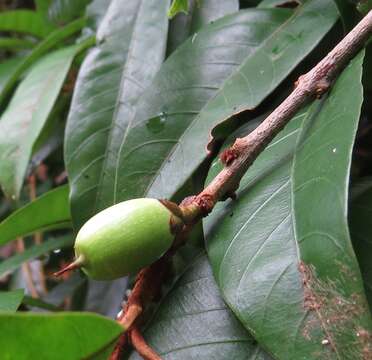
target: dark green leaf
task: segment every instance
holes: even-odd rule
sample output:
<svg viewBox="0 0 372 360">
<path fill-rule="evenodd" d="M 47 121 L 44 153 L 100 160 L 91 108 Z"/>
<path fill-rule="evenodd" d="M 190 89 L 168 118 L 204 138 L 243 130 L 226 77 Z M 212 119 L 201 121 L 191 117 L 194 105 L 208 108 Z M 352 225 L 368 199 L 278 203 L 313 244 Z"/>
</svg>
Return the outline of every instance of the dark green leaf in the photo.
<svg viewBox="0 0 372 360">
<path fill-rule="evenodd" d="M 29 49 L 35 46 L 35 43 L 26 39 L 19 38 L 13 37 L 0 37 L 0 48 L 10 50 Z"/>
<path fill-rule="evenodd" d="M 21 62 L 18 65 L 13 71 L 2 88 L 0 95 L 0 104 L 3 103 L 13 89 L 19 79 L 24 72 L 41 57 L 57 45 L 65 40 L 75 33 L 81 30 L 85 23 L 85 19 L 80 19 L 71 23 L 60 29 L 54 31 L 34 48 L 32 52 L 23 58 Z"/>
<path fill-rule="evenodd" d="M 24 294 L 24 293 L 23 289 L 19 289 L 17 290 L 5 292 L 6 291 L 0 291 L 0 312 L 8 311 L 11 312 L 15 312 L 18 308 L 22 301 Z"/>
<path fill-rule="evenodd" d="M 202 255 L 192 262 L 186 272 L 177 282 L 161 304 L 145 333 L 145 338 L 164 360 L 199 359 L 206 359 L 221 360 L 232 359 L 236 360 L 271 359 L 256 343 L 226 306 L 220 296 L 206 256 Z M 133 354 L 129 360 L 140 359 L 137 354 Z"/>
<path fill-rule="evenodd" d="M 9 79 L 23 61 L 23 57 L 14 57 L 16 58 L 11 58 L 6 60 L 1 63 L 0 64 L 0 94 L 7 83 Z"/>
<path fill-rule="evenodd" d="M 17 269 L 22 263 L 36 258 L 53 250 L 65 247 L 70 246 L 75 242 L 72 236 L 68 235 L 69 236 L 65 236 L 48 240 L 38 245 L 34 245 L 28 248 L 24 251 L 6 259 L 0 262 L 0 276 L 13 271 Z"/>
<path fill-rule="evenodd" d="M 0 31 L 11 31 L 30 34 L 31 35 L 42 38 L 47 36 L 54 28 L 53 25 L 46 21 L 45 17 L 40 13 L 28 10 L 13 10 L 0 13 Z"/>
<path fill-rule="evenodd" d="M 55 360 L 76 359 L 86 359 L 96 353 L 103 350 L 108 346 L 112 346 L 112 342 L 117 338 L 122 330 L 121 326 L 110 320 L 97 315 L 92 314 L 66 313 L 55 314 L 35 314 L 31 313 L 7 315 L 5 314 L 0 315 L 0 331 L 2 335 L 0 339 L 1 356 L 5 359 L 27 360 L 32 359 L 51 359 Z"/>
<path fill-rule="evenodd" d="M 167 53 L 170 54 L 191 35 L 198 31 L 204 26 L 228 14 L 235 12 L 239 10 L 239 0 L 205 0 L 201 1 L 197 0 L 189 0 L 189 10 L 188 14 L 181 13 L 170 22 L 169 32 L 168 36 Z"/>
<path fill-rule="evenodd" d="M 52 1 L 53 0 L 35 0 L 36 10 L 44 16 L 47 14 L 49 7 Z"/>
<path fill-rule="evenodd" d="M 356 254 L 360 265 L 364 282 L 366 293 L 371 308 L 372 310 L 372 231 L 371 226 L 372 204 L 372 180 L 369 179 L 353 186 L 351 195 L 350 214 L 349 219 L 351 236 Z"/>
<path fill-rule="evenodd" d="M 19 86 L 7 108 L 0 120 L 0 184 L 5 194 L 13 199 L 18 198 L 23 182 L 26 170 L 36 141 L 43 128 L 54 105 L 74 57 L 80 50 L 80 46 L 76 45 L 53 52 L 41 59 L 31 70 Z"/>
<path fill-rule="evenodd" d="M 283 6 L 287 4 L 293 4 L 294 7 L 299 6 L 303 3 L 307 1 L 308 0 L 292 0 L 294 1 L 288 0 L 263 0 L 256 6 L 259 8 L 270 8 Z"/>
<path fill-rule="evenodd" d="M 98 44 L 87 56 L 80 70 L 67 124 L 65 150 L 65 161 L 69 176 L 71 188 L 72 215 L 74 224 L 78 227 L 96 212 L 112 204 L 115 200 L 114 186 L 117 158 L 121 142 L 130 123 L 132 123 L 138 97 L 148 85 L 162 63 L 165 51 L 168 20 L 166 15 L 168 0 L 134 1 L 113 0 L 98 30 L 97 36 Z M 117 16 L 124 12 L 126 16 Z"/>
<path fill-rule="evenodd" d="M 293 12 L 286 9 L 248 9 L 225 17 L 203 28 L 176 51 L 165 63 L 148 91 L 143 95 L 133 123 L 122 142 L 116 180 L 116 200 L 122 200 L 143 195 L 160 198 L 170 198 L 207 157 L 205 149 L 213 127 L 242 111 L 255 108 L 288 74 L 320 40 L 336 20 L 336 9 L 331 1 L 316 0 L 307 3 Z M 314 29 L 314 21 L 318 25 Z"/>
<path fill-rule="evenodd" d="M 37 199 L 14 212 L 0 224 L 0 246 L 16 238 L 28 235 L 38 231 L 43 231 L 55 229 L 71 227 L 71 223 L 68 197 L 69 189 L 67 185 L 64 185 L 50 191 L 37 198 Z"/>
<path fill-rule="evenodd" d="M 360 337 L 360 330 L 371 331 L 372 325 L 365 297 L 359 269 L 350 241 L 347 223 L 347 201 L 349 169 L 354 138 L 359 118 L 362 101 L 361 79 L 363 54 L 359 54 L 340 76 L 327 98 L 315 102 L 295 117 L 259 157 L 242 180 L 237 201 L 218 205 L 204 223 L 207 236 L 208 254 L 211 260 L 215 277 L 225 299 L 246 328 L 251 329 L 259 343 L 278 359 L 359 359 L 368 347 L 366 337 Z M 211 179 L 216 173 L 220 166 L 217 162 L 210 174 Z"/>
</svg>

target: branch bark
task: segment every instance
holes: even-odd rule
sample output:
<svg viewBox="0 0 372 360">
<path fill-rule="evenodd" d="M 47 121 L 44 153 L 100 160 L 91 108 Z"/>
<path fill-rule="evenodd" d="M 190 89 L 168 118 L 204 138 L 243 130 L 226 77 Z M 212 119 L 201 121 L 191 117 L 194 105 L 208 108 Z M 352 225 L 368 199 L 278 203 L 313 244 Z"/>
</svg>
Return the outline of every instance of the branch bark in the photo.
<svg viewBox="0 0 372 360">
<path fill-rule="evenodd" d="M 137 279 L 135 286 L 121 317 L 118 321 L 127 329 L 136 328 L 138 318 L 142 312 L 148 297 L 154 295 L 157 286 L 161 286 L 161 281 L 157 281 L 157 285 L 154 284 L 154 279 L 160 280 L 163 276 L 157 278 L 158 270 L 163 268 L 169 259 L 184 242 L 185 235 L 195 223 L 210 213 L 217 202 L 222 201 L 229 197 L 234 197 L 235 192 L 238 188 L 241 179 L 258 156 L 270 142 L 285 126 L 303 105 L 315 97 L 321 97 L 330 87 L 337 76 L 367 41 L 372 33 L 372 11 L 370 11 L 342 41 L 321 61 L 310 71 L 304 75 L 300 76 L 293 91 L 255 130 L 245 137 L 236 139 L 235 143 L 221 155 L 221 160 L 224 164 L 224 168 L 200 194 L 187 198 L 180 204 L 186 225 L 181 233 L 177 235 L 172 248 L 157 262 L 141 271 Z M 135 338 L 140 340 L 142 345 L 143 338 L 139 335 Z M 111 356 L 112 360 L 117 358 Z"/>
</svg>

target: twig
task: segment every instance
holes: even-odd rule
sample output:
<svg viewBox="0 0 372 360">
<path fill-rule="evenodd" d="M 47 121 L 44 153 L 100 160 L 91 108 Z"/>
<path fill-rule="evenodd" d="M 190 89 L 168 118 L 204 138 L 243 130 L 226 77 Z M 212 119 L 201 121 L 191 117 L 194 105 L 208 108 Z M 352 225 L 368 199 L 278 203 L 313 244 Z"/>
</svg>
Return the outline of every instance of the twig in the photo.
<svg viewBox="0 0 372 360">
<path fill-rule="evenodd" d="M 155 290 L 153 281 L 161 264 L 165 263 L 184 242 L 177 239 L 203 217 L 208 215 L 218 201 L 222 201 L 229 197 L 234 197 L 241 179 L 258 156 L 270 142 L 285 126 L 302 106 L 313 98 L 322 96 L 330 87 L 337 76 L 369 38 L 372 32 L 372 11 L 370 11 L 342 41 L 320 62 L 310 71 L 299 78 L 293 91 L 255 130 L 245 137 L 236 139 L 235 143 L 220 156 L 225 167 L 200 194 L 186 199 L 179 205 L 183 212 L 185 221 L 189 225 L 177 237 L 171 250 L 162 258 L 152 265 L 142 270 L 137 279 L 132 293 L 129 298 L 123 314 L 118 320 L 124 327 L 130 331 L 133 324 L 135 324 L 142 313 L 149 294 L 153 294 Z M 111 357 L 111 360 L 120 359 L 117 357 Z M 161 281 L 157 286 L 161 287 Z"/>
<path fill-rule="evenodd" d="M 161 360 L 161 359 L 157 353 L 148 345 L 142 336 L 138 328 L 134 327 L 130 332 L 130 340 L 133 346 L 139 354 L 140 355 L 142 356 L 144 360 Z"/>
<path fill-rule="evenodd" d="M 29 184 L 29 196 L 31 201 L 35 200 L 37 196 L 36 191 L 36 177 L 33 173 L 29 178 L 28 180 Z M 46 294 L 47 292 L 46 280 L 45 275 L 44 269 L 42 263 L 40 263 L 40 267 L 38 268 L 40 284 L 43 294 Z M 42 233 L 37 231 L 34 235 L 34 243 L 38 245 L 42 243 Z"/>
<path fill-rule="evenodd" d="M 26 285 L 31 294 L 33 298 L 39 298 L 39 295 L 33 280 L 32 272 L 29 261 L 22 264 L 21 268 L 23 273 L 25 277 Z M 18 237 L 16 243 L 16 248 L 19 253 L 23 252 L 25 249 L 24 241 L 22 237 Z"/>
</svg>

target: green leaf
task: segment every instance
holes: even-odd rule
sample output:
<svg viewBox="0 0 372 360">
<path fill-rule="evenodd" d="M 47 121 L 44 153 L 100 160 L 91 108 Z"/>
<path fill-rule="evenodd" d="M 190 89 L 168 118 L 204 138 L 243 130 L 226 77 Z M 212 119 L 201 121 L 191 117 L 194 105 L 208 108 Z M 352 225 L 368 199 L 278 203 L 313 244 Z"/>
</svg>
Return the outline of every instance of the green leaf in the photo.
<svg viewBox="0 0 372 360">
<path fill-rule="evenodd" d="M 172 18 L 179 13 L 182 12 L 186 14 L 188 13 L 188 0 L 173 0 L 171 6 L 168 11 L 168 13 L 167 13 L 169 18 Z"/>
<path fill-rule="evenodd" d="M 8 258 L 0 262 L 0 276 L 1 276 L 9 272 L 12 272 L 22 265 L 22 263 L 36 258 L 53 250 L 65 247 L 70 246 L 75 242 L 72 236 L 68 235 L 69 236 L 65 236 L 57 238 L 53 238 L 42 243 L 38 245 L 34 245 L 28 248 L 24 251 Z"/>
<path fill-rule="evenodd" d="M 22 61 L 23 63 L 23 58 L 21 57 L 14 57 L 0 63 L 0 95 L 5 85 L 8 81 L 9 79 L 19 66 Z"/>
<path fill-rule="evenodd" d="M 312 105 L 298 114 L 272 142 L 243 177 L 236 202 L 220 203 L 204 222 L 209 256 L 215 277 L 225 300 L 247 329 L 251 330 L 258 342 L 277 359 L 361 359 L 363 351 L 368 350 L 368 338 L 358 336 L 362 330 L 371 331 L 372 326 L 359 269 L 350 241 L 347 222 L 348 180 L 352 149 L 363 99 L 361 81 L 363 54 L 359 54 L 340 76 L 326 99 L 314 101 Z M 217 161 L 208 178 L 213 178 L 221 167 Z"/>
<path fill-rule="evenodd" d="M 207 257 L 203 254 L 191 263 L 186 272 L 176 283 L 160 305 L 154 317 L 151 321 L 144 334 L 146 340 L 164 360 L 199 359 L 208 359 L 219 360 L 232 359 L 236 360 L 271 359 L 257 344 L 226 306 L 220 296 L 218 288 L 214 280 Z M 130 360 L 141 359 L 134 353 L 130 356 Z"/>
<path fill-rule="evenodd" d="M 44 310 L 53 311 L 59 311 L 60 309 L 54 305 L 46 302 L 39 298 L 34 298 L 30 296 L 25 295 L 21 303 L 27 306 L 39 308 Z"/>
<path fill-rule="evenodd" d="M 69 201 L 68 197 L 69 189 L 68 185 L 63 185 L 46 193 L 14 212 L 0 223 L 0 246 L 18 237 L 26 236 L 35 232 L 51 230 L 71 227 L 70 211 L 69 206 Z"/>
<path fill-rule="evenodd" d="M 111 320 L 97 315 L 85 313 L 70 313 L 69 312 L 54 314 L 34 314 L 32 313 L 7 315 L 5 314 L 0 315 L 0 330 L 2 335 L 0 338 L 0 346 L 3 359 L 15 359 L 19 360 L 38 359 L 52 359 L 56 360 L 75 359 L 86 359 L 112 345 L 113 341 L 119 336 L 122 330 L 121 326 Z"/>
<path fill-rule="evenodd" d="M 29 49 L 35 46 L 35 43 L 29 40 L 20 38 L 12 37 L 0 37 L 0 48 L 3 48 L 9 50 Z"/>
<path fill-rule="evenodd" d="M 371 226 L 372 202 L 372 179 L 368 179 L 356 184 L 352 187 L 349 220 L 351 236 L 356 254 L 360 265 L 365 287 L 366 294 L 370 305 L 370 309 L 372 309 L 372 264 L 371 260 L 372 256 L 372 231 Z"/>
<path fill-rule="evenodd" d="M 189 0 L 189 11 L 187 14 L 181 13 L 170 22 L 168 37 L 167 52 L 169 54 L 171 53 L 191 35 L 192 35 L 198 31 L 204 26 L 228 14 L 236 12 L 239 10 L 239 0 L 205 0 L 201 1 L 197 0 Z"/>
<path fill-rule="evenodd" d="M 85 19 L 79 19 L 61 28 L 54 31 L 46 38 L 35 47 L 32 52 L 22 59 L 22 60 L 14 70 L 7 80 L 4 84 L 2 90 L 0 94 L 0 104 L 4 102 L 7 98 L 19 79 L 30 67 L 33 64 L 38 60 L 46 53 L 68 38 L 72 36 L 76 32 L 80 31 L 85 24 Z M 82 44 L 82 49 L 84 44 Z"/>
<path fill-rule="evenodd" d="M 47 14 L 49 7 L 52 1 L 53 0 L 35 0 L 36 10 L 44 16 Z"/>
<path fill-rule="evenodd" d="M 32 35 L 38 37 L 43 38 L 47 36 L 55 27 L 47 21 L 43 15 L 37 12 L 28 10 L 13 10 L 0 13 L 0 31 L 7 31 L 24 33 Z"/>
<path fill-rule="evenodd" d="M 172 55 L 165 63 L 151 86 L 142 97 L 133 123 L 122 142 L 116 178 L 116 200 L 122 200 L 143 195 L 158 198 L 170 198 L 207 157 L 206 148 L 211 130 L 220 123 L 245 110 L 253 109 L 261 103 L 320 40 L 328 31 L 336 19 L 336 10 L 332 2 L 316 0 L 307 3 L 293 12 L 287 9 L 247 9 L 218 20 L 193 36 Z M 317 25 L 314 29 L 314 21 Z"/>
<path fill-rule="evenodd" d="M 54 22 L 62 24 L 69 22 L 79 17 L 84 15 L 86 7 L 92 0 L 78 0 L 80 1 L 72 0 L 53 0 L 49 8 L 49 18 Z"/>
<path fill-rule="evenodd" d="M 11 312 L 15 312 L 18 308 L 22 301 L 24 294 L 24 293 L 23 289 L 17 289 L 17 290 L 5 292 L 6 291 L 0 291 L 0 312 L 8 311 Z"/>
<path fill-rule="evenodd" d="M 71 186 L 72 217 L 77 228 L 86 220 L 99 210 L 103 209 L 114 202 L 114 181 L 120 144 L 130 123 L 132 123 L 138 98 L 151 81 L 163 61 L 165 51 L 168 22 L 166 15 L 168 0 L 155 0 L 145 1 L 131 0 L 125 1 L 113 0 L 98 30 L 97 36 L 98 44 L 87 56 L 80 70 L 70 111 L 66 130 L 65 159 Z M 126 16 L 117 16 L 124 12 Z"/>
<path fill-rule="evenodd" d="M 80 49 L 80 45 L 76 45 L 56 51 L 42 58 L 31 70 L 19 86 L 7 108 L 0 120 L 0 183 L 5 194 L 14 199 L 18 198 L 23 182 L 28 163 L 32 153 L 34 144 L 42 130 L 54 105 L 74 57 Z"/>
</svg>

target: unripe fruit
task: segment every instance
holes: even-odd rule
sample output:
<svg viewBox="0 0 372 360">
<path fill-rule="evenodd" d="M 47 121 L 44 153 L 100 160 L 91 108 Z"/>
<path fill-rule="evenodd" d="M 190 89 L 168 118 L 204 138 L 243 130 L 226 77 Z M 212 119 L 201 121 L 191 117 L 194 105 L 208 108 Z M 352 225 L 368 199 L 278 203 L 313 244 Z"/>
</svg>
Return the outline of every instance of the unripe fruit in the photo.
<svg viewBox="0 0 372 360">
<path fill-rule="evenodd" d="M 182 221 L 157 199 L 142 198 L 122 202 L 112 206 L 95 215 L 83 225 L 76 238 L 75 245 L 76 260 L 66 268 L 60 271 L 57 275 L 65 271 L 80 267 L 90 277 L 97 280 L 109 280 L 117 278 L 133 273 L 157 260 L 170 248 L 174 238 L 173 228 L 175 224 L 182 224 Z"/>
</svg>

